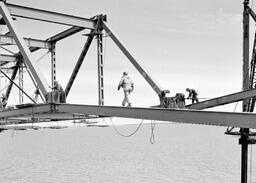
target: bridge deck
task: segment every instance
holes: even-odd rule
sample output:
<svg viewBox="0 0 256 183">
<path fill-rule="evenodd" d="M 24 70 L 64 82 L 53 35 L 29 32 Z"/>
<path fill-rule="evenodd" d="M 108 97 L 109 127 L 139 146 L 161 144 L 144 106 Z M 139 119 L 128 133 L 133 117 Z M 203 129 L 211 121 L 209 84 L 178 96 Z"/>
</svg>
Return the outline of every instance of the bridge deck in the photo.
<svg viewBox="0 0 256 183">
<path fill-rule="evenodd" d="M 113 106 L 82 105 L 76 104 L 39 104 L 35 105 L 31 105 L 14 109 L 5 110 L 0 112 L 0 117 L 1 121 L 0 124 L 4 124 L 11 123 L 15 121 L 24 122 L 28 122 L 34 119 L 40 119 L 40 121 L 63 120 L 82 119 L 86 118 L 105 117 L 117 117 L 132 118 L 165 121 L 182 123 L 197 124 L 220 126 L 230 126 L 246 128 L 251 128 L 256 129 L 256 114 L 252 113 L 223 112 L 208 111 L 204 111 L 181 109 L 168 109 L 148 108 L 144 108 L 134 107 L 128 108 Z"/>
</svg>

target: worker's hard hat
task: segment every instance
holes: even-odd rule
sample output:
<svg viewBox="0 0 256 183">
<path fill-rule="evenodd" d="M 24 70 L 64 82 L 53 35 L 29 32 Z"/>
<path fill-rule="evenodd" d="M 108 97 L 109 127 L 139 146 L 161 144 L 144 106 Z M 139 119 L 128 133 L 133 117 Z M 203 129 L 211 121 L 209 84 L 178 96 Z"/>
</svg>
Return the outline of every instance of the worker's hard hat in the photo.
<svg viewBox="0 0 256 183">
<path fill-rule="evenodd" d="M 186 87 L 186 91 L 189 91 L 191 89 L 187 88 Z"/>
<path fill-rule="evenodd" d="M 123 75 L 128 75 L 128 73 L 127 72 L 123 72 Z"/>
</svg>

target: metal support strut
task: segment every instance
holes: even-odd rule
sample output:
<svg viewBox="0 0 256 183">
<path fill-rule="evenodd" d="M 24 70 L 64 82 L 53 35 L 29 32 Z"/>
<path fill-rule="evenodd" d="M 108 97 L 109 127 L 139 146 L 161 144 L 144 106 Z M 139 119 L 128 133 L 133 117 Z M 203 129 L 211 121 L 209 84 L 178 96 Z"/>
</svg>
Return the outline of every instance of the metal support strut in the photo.
<svg viewBox="0 0 256 183">
<path fill-rule="evenodd" d="M 23 91 L 23 83 L 24 85 L 23 78 L 23 63 L 24 62 L 20 61 L 19 70 L 19 86 Z M 22 91 L 20 89 L 19 92 L 19 104 L 23 104 L 24 100 L 24 96 Z"/>
<path fill-rule="evenodd" d="M 102 29 L 101 26 L 98 30 L 97 35 L 97 44 L 98 60 L 98 95 L 99 99 L 98 104 L 100 105 L 104 105 L 104 83 L 103 66 L 104 66 L 103 61 L 103 44 L 102 33 Z M 99 16 L 99 18 L 102 18 L 102 16 Z"/>
<path fill-rule="evenodd" d="M 249 17 L 249 12 L 248 10 L 249 0 L 244 0 L 244 4 L 243 21 L 243 90 L 248 90 L 249 88 Z M 241 145 L 241 183 L 247 183 L 247 174 L 248 164 L 247 166 L 248 158 L 248 143 L 249 143 L 248 139 L 249 133 L 249 128 L 240 128 L 241 136 L 239 140 L 239 142 Z M 249 100 L 247 99 L 243 101 L 242 111 L 245 112 L 247 111 L 247 107 L 249 104 Z"/>
<path fill-rule="evenodd" d="M 54 87 L 54 83 L 56 80 L 56 56 L 55 52 L 56 42 L 52 42 L 51 45 L 51 72 L 52 78 L 51 76 L 52 83 L 52 87 Z"/>
</svg>

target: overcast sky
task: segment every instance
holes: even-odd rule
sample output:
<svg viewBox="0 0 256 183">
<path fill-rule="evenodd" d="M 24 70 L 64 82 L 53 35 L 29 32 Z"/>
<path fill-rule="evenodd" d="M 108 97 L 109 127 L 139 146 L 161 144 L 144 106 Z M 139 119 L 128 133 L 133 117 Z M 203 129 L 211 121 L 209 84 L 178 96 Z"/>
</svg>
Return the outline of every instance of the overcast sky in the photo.
<svg viewBox="0 0 256 183">
<path fill-rule="evenodd" d="M 243 0 L 237 0 L 158 0 L 95 0 L 91 1 L 81 0 L 70 1 L 64 0 L 38 1 L 28 0 L 9 0 L 10 3 L 64 13 L 89 18 L 98 14 L 106 14 L 108 18 L 107 24 L 112 31 L 126 47 L 134 57 L 162 88 L 171 90 L 171 96 L 178 92 L 186 93 L 185 88 L 190 87 L 197 89 L 201 98 L 215 97 L 235 92 L 241 91 L 242 81 L 242 22 Z M 160 103 L 155 93 L 114 44 L 108 36 L 104 40 L 105 51 L 104 55 L 105 67 L 104 73 L 105 79 L 105 105 L 121 105 L 122 93 L 117 91 L 117 85 L 123 71 L 127 71 L 133 79 L 135 84 L 135 90 L 132 96 L 134 106 L 148 106 Z M 97 104 L 97 72 L 96 65 L 97 61 L 96 40 L 94 40 L 71 91 L 68 99 L 69 103 Z M 83 31 L 57 44 L 57 77 L 64 89 L 86 39 Z M 41 39 L 45 39 L 67 28 L 63 26 L 58 26 L 47 23 L 29 21 L 17 18 L 17 27 L 25 37 L 31 37 Z M 50 84 L 50 77 L 49 56 L 40 63 L 41 68 Z M 232 104 L 224 110 L 233 110 L 236 104 Z M 251 23 L 253 28 L 255 24 Z"/>
</svg>

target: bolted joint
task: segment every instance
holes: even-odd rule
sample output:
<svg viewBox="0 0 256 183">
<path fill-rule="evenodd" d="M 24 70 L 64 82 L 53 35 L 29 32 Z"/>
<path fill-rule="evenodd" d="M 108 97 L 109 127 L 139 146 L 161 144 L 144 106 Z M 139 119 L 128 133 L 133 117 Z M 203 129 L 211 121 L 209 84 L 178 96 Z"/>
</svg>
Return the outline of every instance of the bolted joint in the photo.
<svg viewBox="0 0 256 183">
<path fill-rule="evenodd" d="M 256 139 L 249 138 L 247 137 L 241 137 L 239 140 L 239 144 L 255 144 L 256 143 Z"/>
</svg>

